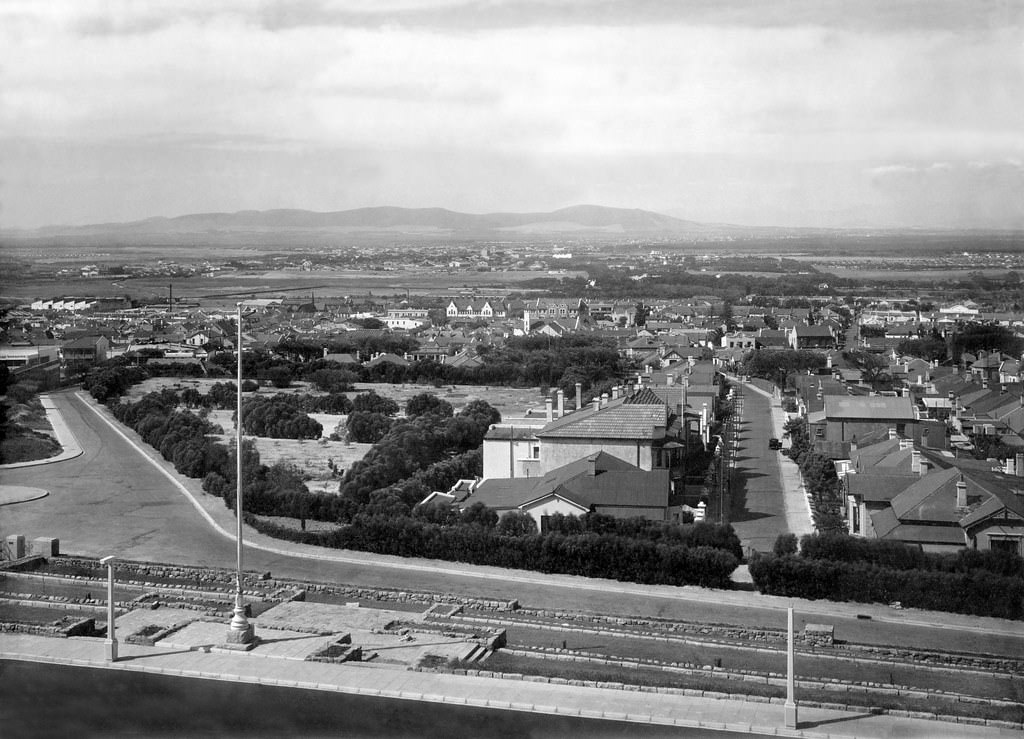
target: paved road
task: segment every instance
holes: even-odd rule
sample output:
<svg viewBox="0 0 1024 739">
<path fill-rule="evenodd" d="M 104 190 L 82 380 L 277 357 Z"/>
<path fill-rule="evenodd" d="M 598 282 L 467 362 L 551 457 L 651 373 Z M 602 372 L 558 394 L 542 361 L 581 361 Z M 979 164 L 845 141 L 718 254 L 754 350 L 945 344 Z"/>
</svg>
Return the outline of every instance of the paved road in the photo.
<svg viewBox="0 0 1024 739">
<path fill-rule="evenodd" d="M 95 556 L 114 554 L 131 559 L 226 567 L 234 567 L 235 543 L 209 523 L 233 532 L 233 517 L 219 502 L 201 494 L 198 482 L 159 471 L 141 452 L 73 394 L 63 393 L 53 396 L 84 453 L 73 460 L 32 468 L 0 471 L 0 483 L 49 489 L 49 497 L 0 508 L 0 534 L 23 533 L 28 537 L 58 536 L 64 552 Z M 332 551 L 286 543 L 247 533 L 247 539 L 277 552 L 246 547 L 245 569 L 271 572 L 280 577 L 399 589 L 416 589 L 495 599 L 518 599 L 522 604 L 537 607 L 744 625 L 785 625 L 784 607 L 792 601 L 744 592 L 648 586 L 438 562 Z M 805 621 L 834 623 L 838 638 L 861 642 L 948 649 L 951 630 L 956 633 L 956 649 L 1013 655 L 1024 652 L 1024 630 L 1004 621 L 908 611 L 895 612 L 881 606 L 798 602 L 798 629 Z M 206 503 L 202 513 L 198 510 L 175 484 L 181 484 Z"/>
<path fill-rule="evenodd" d="M 730 519 L 746 550 L 770 551 L 777 536 L 790 530 L 787 524 L 784 494 L 779 466 L 780 452 L 768 449 L 769 439 L 777 436 L 774 426 L 769 398 L 750 388 L 742 388 L 743 419 L 738 424 L 738 437 Z"/>
</svg>

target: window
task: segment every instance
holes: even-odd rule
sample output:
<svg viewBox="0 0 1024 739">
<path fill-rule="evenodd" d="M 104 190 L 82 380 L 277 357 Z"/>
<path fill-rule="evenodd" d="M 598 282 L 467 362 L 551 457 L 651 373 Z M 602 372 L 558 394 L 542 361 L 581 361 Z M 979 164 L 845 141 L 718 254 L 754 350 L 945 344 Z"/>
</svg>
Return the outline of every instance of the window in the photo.
<svg viewBox="0 0 1024 739">
<path fill-rule="evenodd" d="M 539 459 L 540 455 L 540 445 L 534 445 L 531 450 L 531 459 Z"/>
<path fill-rule="evenodd" d="M 990 549 L 994 551 L 999 551 L 1017 554 L 1021 554 L 1021 545 L 1020 547 L 1021 538 L 1017 537 L 990 537 Z"/>
</svg>

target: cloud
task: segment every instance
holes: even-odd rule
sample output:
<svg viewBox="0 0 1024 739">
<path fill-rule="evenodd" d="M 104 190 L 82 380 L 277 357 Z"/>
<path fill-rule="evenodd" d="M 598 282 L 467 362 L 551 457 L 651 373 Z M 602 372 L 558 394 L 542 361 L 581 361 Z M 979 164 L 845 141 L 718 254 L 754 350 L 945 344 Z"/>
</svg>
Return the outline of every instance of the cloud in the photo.
<svg viewBox="0 0 1024 739">
<path fill-rule="evenodd" d="M 0 9 L 0 138 L 26 140 L 42 146 L 63 142 L 78 148 L 117 146 L 164 163 L 168 150 L 250 153 L 254 172 L 268 151 L 312 156 L 360 150 L 391 164 L 397 154 L 461 171 L 446 173 L 453 190 L 495 178 L 496 161 L 580 162 L 580 177 L 589 172 L 634 204 L 681 185 L 666 169 L 648 186 L 642 166 L 605 168 L 606 161 L 700 161 L 702 168 L 686 173 L 714 196 L 751 202 L 759 191 L 789 192 L 801 208 L 808 194 L 834 186 L 833 165 L 839 165 L 850 183 L 890 182 L 945 161 L 959 173 L 963 162 L 1024 160 L 1024 62 L 1020 55 L 1020 3 L 866 1 L 858 4 L 785 0 L 769 3 L 584 0 L 398 0 L 366 3 L 355 0 L 151 0 L 140 2 L 100 0 L 8 0 Z M 724 160 L 761 162 L 747 168 L 749 181 L 735 186 L 714 171 Z M 416 178 L 423 203 L 437 197 L 428 177 Z M 561 182 L 534 186 L 556 198 L 568 190 Z M 28 187 L 39 177 L 29 169 L 13 175 Z M 275 176 L 286 175 L 286 158 L 274 158 Z M 383 178 L 371 193 L 388 200 Z M 492 208 L 503 208 L 496 189 Z"/>
</svg>

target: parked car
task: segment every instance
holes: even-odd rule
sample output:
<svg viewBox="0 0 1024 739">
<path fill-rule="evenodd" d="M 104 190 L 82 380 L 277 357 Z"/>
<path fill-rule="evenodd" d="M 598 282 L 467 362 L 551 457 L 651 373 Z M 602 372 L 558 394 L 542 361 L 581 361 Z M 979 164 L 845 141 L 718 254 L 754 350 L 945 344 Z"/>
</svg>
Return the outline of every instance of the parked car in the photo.
<svg viewBox="0 0 1024 739">
<path fill-rule="evenodd" d="M 778 450 L 782 449 L 782 443 L 778 438 L 772 437 L 769 441 L 769 448 L 772 450 Z"/>
</svg>

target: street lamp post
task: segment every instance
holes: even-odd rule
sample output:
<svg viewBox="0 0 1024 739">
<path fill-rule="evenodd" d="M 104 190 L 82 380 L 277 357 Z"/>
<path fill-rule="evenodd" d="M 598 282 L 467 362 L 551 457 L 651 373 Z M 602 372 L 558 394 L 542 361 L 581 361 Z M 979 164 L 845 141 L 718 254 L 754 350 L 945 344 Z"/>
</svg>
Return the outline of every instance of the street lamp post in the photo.
<svg viewBox="0 0 1024 739">
<path fill-rule="evenodd" d="M 784 710 L 785 726 L 789 729 L 796 729 L 798 725 L 798 707 L 795 697 L 794 649 L 794 607 L 788 607 L 787 669 L 787 695 Z"/>
<path fill-rule="evenodd" d="M 227 637 L 228 644 L 249 648 L 255 643 L 254 626 L 248 622 L 243 598 L 242 581 L 243 546 L 243 498 L 242 427 L 242 307 L 240 302 L 237 306 L 237 340 L 236 344 L 237 360 L 236 458 L 236 588 L 234 608 Z"/>
<path fill-rule="evenodd" d="M 115 618 L 116 620 L 114 593 L 114 570 L 115 556 L 108 556 L 100 559 L 100 563 L 107 566 L 107 598 L 108 604 L 106 650 L 106 658 L 108 662 L 113 662 L 118 660 L 118 644 L 115 632 Z"/>
</svg>

